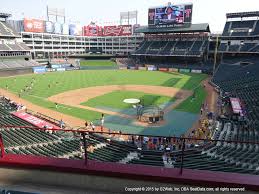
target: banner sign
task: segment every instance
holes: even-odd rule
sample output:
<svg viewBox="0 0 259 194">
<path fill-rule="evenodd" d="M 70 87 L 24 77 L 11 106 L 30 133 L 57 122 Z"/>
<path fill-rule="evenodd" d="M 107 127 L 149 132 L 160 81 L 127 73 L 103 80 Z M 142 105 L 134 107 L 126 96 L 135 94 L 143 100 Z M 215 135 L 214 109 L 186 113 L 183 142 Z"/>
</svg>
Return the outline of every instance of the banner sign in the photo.
<svg viewBox="0 0 259 194">
<path fill-rule="evenodd" d="M 48 33 L 53 33 L 54 31 L 54 24 L 52 22 L 48 21 L 46 21 L 45 24 L 45 32 Z"/>
<path fill-rule="evenodd" d="M 179 69 L 179 72 L 182 73 L 190 73 L 190 69 Z"/>
<path fill-rule="evenodd" d="M 192 73 L 202 73 L 202 70 L 191 70 Z"/>
<path fill-rule="evenodd" d="M 118 26 L 104 26 L 103 31 L 103 36 L 127 36 L 132 35 L 133 31 L 132 33 L 132 26 L 130 25 L 122 25 Z"/>
<path fill-rule="evenodd" d="M 83 36 L 102 36 L 102 27 L 97 25 L 91 25 L 93 24 L 86 26 L 83 27 Z"/>
<path fill-rule="evenodd" d="M 155 67 L 149 66 L 148 69 L 148 71 L 156 71 L 158 69 Z"/>
<path fill-rule="evenodd" d="M 58 72 L 65 71 L 67 70 L 64 68 L 58 68 L 56 69 Z"/>
<path fill-rule="evenodd" d="M 169 70 L 166 68 L 159 68 L 159 71 L 164 71 L 165 72 Z"/>
<path fill-rule="evenodd" d="M 60 68 L 63 67 L 59 64 L 52 64 L 51 67 L 54 68 Z"/>
<path fill-rule="evenodd" d="M 139 70 L 147 70 L 147 68 L 145 67 L 138 67 Z"/>
<path fill-rule="evenodd" d="M 66 67 L 66 69 L 65 67 L 66 71 L 79 70 L 80 70 L 80 67 Z"/>
<path fill-rule="evenodd" d="M 49 72 L 53 72 L 57 70 L 52 68 L 51 68 L 47 68 L 46 71 Z"/>
<path fill-rule="evenodd" d="M 33 72 L 36 73 L 45 73 L 46 71 L 46 70 L 45 66 L 41 66 L 43 67 L 33 67 Z"/>
<path fill-rule="evenodd" d="M 169 68 L 169 71 L 172 72 L 178 72 L 178 69 L 176 68 Z"/>
<path fill-rule="evenodd" d="M 232 107 L 233 113 L 238 114 L 240 114 L 240 116 L 243 116 L 243 113 L 241 105 L 239 98 L 230 98 L 231 105 Z"/>
<path fill-rule="evenodd" d="M 44 22 L 43 20 L 33 19 L 29 19 L 25 18 L 24 21 L 24 31 L 27 32 L 32 32 L 43 33 L 45 31 Z"/>
<path fill-rule="evenodd" d="M 28 114 L 24 112 L 16 112 L 11 114 L 16 115 L 14 116 L 18 117 L 40 128 L 44 128 L 45 127 L 49 129 L 59 129 L 61 128 L 50 123 L 40 119 L 32 115 Z"/>
</svg>

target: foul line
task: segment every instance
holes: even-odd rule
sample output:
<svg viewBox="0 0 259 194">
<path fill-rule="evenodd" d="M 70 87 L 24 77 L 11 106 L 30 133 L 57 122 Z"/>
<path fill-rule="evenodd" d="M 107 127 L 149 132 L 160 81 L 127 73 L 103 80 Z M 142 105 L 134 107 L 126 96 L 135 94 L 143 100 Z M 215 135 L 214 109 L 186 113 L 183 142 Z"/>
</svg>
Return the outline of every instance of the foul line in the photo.
<svg viewBox="0 0 259 194">
<path fill-rule="evenodd" d="M 34 95 L 26 94 L 24 95 L 29 96 L 30 96 L 41 99 L 45 100 L 47 99 L 39 96 Z M 70 110 L 73 109 L 62 105 L 58 105 L 58 108 L 62 108 L 65 109 Z M 13 92 L 16 94 L 17 94 L 17 92 Z M 22 94 L 21 96 L 23 96 Z M 51 102 L 51 101 L 50 100 L 50 102 Z M 53 102 L 52 101 L 52 103 L 53 103 Z"/>
</svg>

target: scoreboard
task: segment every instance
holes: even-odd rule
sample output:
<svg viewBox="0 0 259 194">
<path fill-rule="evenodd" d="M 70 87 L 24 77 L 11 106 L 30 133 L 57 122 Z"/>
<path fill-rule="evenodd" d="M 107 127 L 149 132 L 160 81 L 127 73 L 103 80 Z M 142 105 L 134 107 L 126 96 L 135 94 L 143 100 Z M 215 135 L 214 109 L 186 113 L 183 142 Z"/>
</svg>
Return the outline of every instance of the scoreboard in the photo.
<svg viewBox="0 0 259 194">
<path fill-rule="evenodd" d="M 169 5 L 159 7 L 151 8 L 149 8 L 148 13 L 148 23 L 149 27 L 169 27 L 167 26 L 173 27 L 190 25 L 192 21 L 192 11 L 193 5 L 191 4 L 174 5 L 170 3 L 167 4 Z"/>
</svg>

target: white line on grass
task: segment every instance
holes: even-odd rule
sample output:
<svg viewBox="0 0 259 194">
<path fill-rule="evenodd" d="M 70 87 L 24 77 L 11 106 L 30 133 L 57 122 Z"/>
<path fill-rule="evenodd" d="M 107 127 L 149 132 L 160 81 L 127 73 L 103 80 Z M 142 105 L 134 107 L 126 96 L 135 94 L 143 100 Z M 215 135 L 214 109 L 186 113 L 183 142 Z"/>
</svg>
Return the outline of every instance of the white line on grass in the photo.
<svg viewBox="0 0 259 194">
<path fill-rule="evenodd" d="M 58 108 L 61 108 L 71 110 L 72 108 L 67 107 L 60 105 L 58 105 Z"/>
</svg>

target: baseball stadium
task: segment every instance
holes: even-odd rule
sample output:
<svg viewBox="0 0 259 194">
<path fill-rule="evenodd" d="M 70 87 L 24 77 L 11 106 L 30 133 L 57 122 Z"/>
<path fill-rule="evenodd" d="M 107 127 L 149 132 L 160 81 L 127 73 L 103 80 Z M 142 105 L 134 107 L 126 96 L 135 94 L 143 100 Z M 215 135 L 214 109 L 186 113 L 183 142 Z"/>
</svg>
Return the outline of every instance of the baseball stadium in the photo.
<svg viewBox="0 0 259 194">
<path fill-rule="evenodd" d="M 9 13 L 0 12 L 0 178 L 0 192 L 25 194 L 40 193 L 114 193 L 141 192 L 159 193 L 188 192 L 246 192 L 255 193 L 259 191 L 259 30 L 259 11 L 253 11 L 226 13 L 224 28 L 221 33 L 213 33 L 209 23 L 194 23 L 192 19 L 196 6 L 191 3 L 166 3 L 162 5 L 148 5 L 147 11 L 148 25 L 138 25 L 138 11 L 120 12 L 120 24 L 104 25 L 93 22 L 83 26 L 67 19 L 65 9 L 46 7 L 46 19 L 27 17 L 16 19 Z"/>
</svg>

